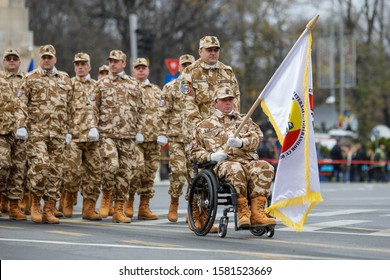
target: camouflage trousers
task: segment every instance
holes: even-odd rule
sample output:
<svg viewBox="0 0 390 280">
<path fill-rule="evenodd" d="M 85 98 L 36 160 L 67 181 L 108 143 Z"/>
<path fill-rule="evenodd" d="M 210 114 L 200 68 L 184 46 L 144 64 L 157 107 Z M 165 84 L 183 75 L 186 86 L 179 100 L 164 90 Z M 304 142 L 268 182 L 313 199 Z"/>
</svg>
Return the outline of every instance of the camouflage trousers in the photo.
<svg viewBox="0 0 390 280">
<path fill-rule="evenodd" d="M 225 179 L 227 183 L 231 184 L 235 189 L 238 195 L 247 197 L 249 191 L 250 199 L 260 195 L 263 196 L 268 197 L 270 191 L 270 187 L 274 176 L 274 169 L 272 165 L 265 161 L 261 160 L 253 160 L 251 161 L 244 161 L 240 162 L 228 161 L 223 161 L 217 164 L 214 168 L 214 170 L 219 178 Z"/>
<path fill-rule="evenodd" d="M 131 182 L 130 193 L 133 194 L 136 192 L 140 195 L 146 195 L 151 198 L 153 197 L 155 192 L 154 187 L 154 182 L 157 170 L 159 166 L 160 162 L 160 145 L 156 142 L 145 142 L 141 144 L 137 144 L 137 160 L 136 158 L 137 165 L 135 175 Z"/>
<path fill-rule="evenodd" d="M 11 133 L 7 135 L 0 135 L 0 193 L 1 193 L 10 199 L 22 199 L 24 192 L 24 182 L 26 175 L 26 142 L 19 140 L 15 139 Z"/>
<path fill-rule="evenodd" d="M 102 168 L 102 191 L 112 191 L 113 196 L 113 200 L 127 200 L 130 188 L 130 183 L 134 174 L 136 166 L 135 153 L 135 144 L 134 140 L 130 139 L 103 138 L 100 143 L 101 160 Z"/>
<path fill-rule="evenodd" d="M 63 167 L 65 143 L 63 138 L 53 138 L 45 140 L 32 138 L 28 142 L 28 148 L 27 152 L 28 162 L 27 179 L 28 189 L 33 193 L 39 197 L 46 197 L 55 200 L 59 200 L 63 177 Z"/>
<path fill-rule="evenodd" d="M 75 192 L 80 191 L 84 199 L 91 199 L 95 201 L 98 199 L 100 193 L 101 175 L 101 160 L 99 147 L 100 147 L 98 142 L 77 142 L 71 141 L 65 150 L 64 182 L 64 190 L 70 192 Z"/>
<path fill-rule="evenodd" d="M 185 150 L 187 144 L 181 142 L 177 142 L 171 141 L 169 144 L 169 163 L 170 169 L 169 178 L 170 184 L 168 192 L 171 196 L 176 198 L 180 197 L 183 193 L 183 186 L 186 182 L 189 186 L 191 179 L 191 177 L 188 171 L 192 169 L 191 163 L 187 159 L 187 155 Z"/>
</svg>

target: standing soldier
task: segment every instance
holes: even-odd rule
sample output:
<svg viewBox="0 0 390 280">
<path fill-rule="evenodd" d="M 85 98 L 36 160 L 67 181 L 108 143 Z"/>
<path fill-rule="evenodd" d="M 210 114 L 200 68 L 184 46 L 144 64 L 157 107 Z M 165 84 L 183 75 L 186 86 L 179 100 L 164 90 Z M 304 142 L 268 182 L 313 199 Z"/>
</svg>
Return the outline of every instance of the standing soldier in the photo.
<svg viewBox="0 0 390 280">
<path fill-rule="evenodd" d="M 149 207 L 150 200 L 154 195 L 154 181 L 160 160 L 160 148 L 158 142 L 158 132 L 162 126 L 159 114 L 158 106 L 161 94 L 161 90 L 158 86 L 151 83 L 148 79 L 150 71 L 148 63 L 145 58 L 137 58 L 133 63 L 133 67 L 132 74 L 139 83 L 142 90 L 142 95 L 145 102 L 145 111 L 141 118 L 145 119 L 145 124 L 139 132 L 143 135 L 142 141 L 136 141 L 137 145 L 137 171 L 131 183 L 131 187 L 129 195 L 129 199 L 126 203 L 125 212 L 128 216 L 133 216 L 133 209 L 134 195 L 136 191 L 140 196 L 140 202 L 138 214 L 138 219 L 153 220 L 158 219 L 158 215 L 152 213 Z M 166 137 L 162 141 L 167 143 Z"/>
<path fill-rule="evenodd" d="M 97 129 L 98 121 L 98 113 L 96 105 L 96 95 L 95 91 L 96 81 L 92 79 L 89 73 L 91 68 L 89 55 L 83 52 L 75 54 L 73 62 L 76 76 L 71 78 L 72 90 L 72 97 L 69 104 L 68 128 L 69 132 L 72 136 L 72 141 L 67 145 L 64 172 L 64 183 L 65 197 L 63 211 L 65 217 L 72 217 L 73 213 L 74 198 L 78 190 L 82 193 L 83 199 L 82 218 L 90 220 L 101 220 L 100 215 L 95 211 L 96 203 L 100 193 L 101 171 L 101 167 L 99 145 L 99 134 Z"/>
<path fill-rule="evenodd" d="M 1 210 L 5 212 L 9 212 L 9 220 L 26 220 L 26 215 L 21 212 L 19 205 L 19 200 L 23 199 L 26 165 L 25 142 L 26 138 L 19 140 L 15 138 L 15 115 L 16 94 L 20 86 L 20 82 L 24 74 L 20 70 L 20 57 L 18 51 L 14 49 L 7 49 L 3 55 L 3 62 L 4 70 L 0 74 L 0 190 L 2 198 Z"/>
<path fill-rule="evenodd" d="M 124 201 L 128 199 L 130 184 L 136 165 L 134 158 L 135 156 L 135 143 L 134 139 L 142 140 L 143 136 L 139 132 L 143 124 L 143 120 L 140 116 L 143 112 L 145 104 L 137 81 L 133 78 L 125 74 L 124 70 L 126 66 L 126 56 L 121 50 L 112 50 L 108 58 L 110 71 L 109 75 L 98 81 L 96 90 L 97 98 L 97 106 L 99 110 L 99 119 L 98 128 L 100 133 L 101 139 L 102 175 L 102 198 L 100 208 L 100 214 L 103 219 L 108 216 L 111 203 L 114 201 L 114 212 L 112 218 L 112 222 L 125 223 L 130 223 L 131 219 L 124 214 Z"/>
<path fill-rule="evenodd" d="M 187 158 L 186 151 L 191 136 L 191 132 L 188 128 L 188 123 L 187 113 L 185 109 L 185 102 L 180 91 L 180 79 L 176 79 L 164 85 L 160 103 L 160 109 L 162 113 L 161 118 L 163 122 L 163 130 L 169 139 L 169 161 L 170 171 L 169 178 L 170 184 L 168 192 L 170 194 L 171 198 L 168 214 L 168 220 L 172 222 L 176 222 L 178 218 L 178 212 L 179 198 L 182 194 L 183 186 L 186 181 L 189 186 L 192 177 L 188 174 L 192 169 L 190 162 Z M 183 72 L 183 69 L 195 61 L 195 58 L 191 55 L 186 54 L 179 57 L 179 73 Z"/>
<path fill-rule="evenodd" d="M 30 187 L 32 200 L 31 211 L 31 221 L 38 223 L 59 223 L 59 219 L 56 218 L 54 214 L 56 201 L 60 199 L 60 189 L 62 182 L 65 141 L 70 142 L 67 125 L 68 111 L 68 103 L 71 98 L 71 86 L 69 76 L 64 72 L 58 71 L 55 66 L 57 61 L 55 48 L 51 45 L 45 45 L 40 47 L 39 52 L 40 58 L 39 63 L 39 67 L 26 75 L 22 80 L 20 89 L 17 95 L 19 100 L 18 104 L 17 129 L 16 136 L 22 139 L 28 137 L 28 169 L 27 173 L 28 183 Z M 40 203 L 42 197 L 44 201 L 43 215 L 41 214 Z"/>
</svg>

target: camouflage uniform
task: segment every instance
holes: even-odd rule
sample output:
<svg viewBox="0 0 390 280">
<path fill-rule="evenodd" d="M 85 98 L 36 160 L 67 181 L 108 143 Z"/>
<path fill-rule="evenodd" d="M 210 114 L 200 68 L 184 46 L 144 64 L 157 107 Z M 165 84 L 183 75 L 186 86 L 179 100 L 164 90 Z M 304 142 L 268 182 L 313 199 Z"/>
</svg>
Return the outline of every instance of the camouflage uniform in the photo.
<svg viewBox="0 0 390 280">
<path fill-rule="evenodd" d="M 55 200 L 59 200 L 63 173 L 64 149 L 65 137 L 68 130 L 67 124 L 68 104 L 71 97 L 71 86 L 69 77 L 66 73 L 61 72 L 54 68 L 50 73 L 39 67 L 24 77 L 21 84 L 21 89 L 18 93 L 20 113 L 17 122 L 17 127 L 26 127 L 29 133 L 28 148 L 28 164 L 29 168 L 27 173 L 28 181 L 31 191 L 39 197 L 45 196 Z"/>
<path fill-rule="evenodd" d="M 0 92 L 0 137 L 2 144 L 0 144 L 0 167 L 0 191 L 2 194 L 10 199 L 22 199 L 26 186 L 25 182 L 26 172 L 26 142 L 21 140 L 15 139 L 14 134 L 16 128 L 15 125 L 15 110 L 14 106 L 16 101 L 16 95 L 20 87 L 21 78 L 26 74 L 20 71 L 16 74 L 5 71 L 0 71 L 0 78 L 1 87 Z"/>
<path fill-rule="evenodd" d="M 99 80 L 96 88 L 97 98 L 97 106 L 100 114 L 98 127 L 101 138 L 102 176 L 102 191 L 113 191 L 113 200 L 123 200 L 127 199 L 130 188 L 130 183 L 136 168 L 135 155 L 135 144 L 134 139 L 136 134 L 140 129 L 143 124 L 143 120 L 140 116 L 144 113 L 145 103 L 138 84 L 135 79 L 127 75 L 119 76 L 109 73 L 109 75 Z"/>
<path fill-rule="evenodd" d="M 156 85 L 146 82 L 140 83 L 142 90 L 142 95 L 145 102 L 145 110 L 140 117 L 144 120 L 144 124 L 138 132 L 144 135 L 144 139 L 143 143 L 137 144 L 137 162 L 138 164 L 136 174 L 132 181 L 130 190 L 130 194 L 134 194 L 136 192 L 140 195 L 145 195 L 151 198 L 154 196 L 154 182 L 156 174 L 160 161 L 160 147 L 157 142 L 157 138 L 162 126 L 160 118 L 158 104 L 162 93 L 160 88 Z"/>
<path fill-rule="evenodd" d="M 247 189 L 251 198 L 259 196 L 268 196 L 271 183 L 272 183 L 274 168 L 267 161 L 260 160 L 256 151 L 262 139 L 263 135 L 259 127 L 253 121 L 248 120 L 240 132 L 238 136 L 243 142 L 243 147 L 239 149 L 228 147 L 227 152 L 228 156 L 227 160 L 220 162 L 213 168 L 219 178 L 223 178 L 235 188 L 238 194 L 247 197 Z M 232 136 L 242 121 L 243 116 L 236 113 L 230 115 L 226 115 L 217 110 L 213 115 L 200 123 L 196 128 L 192 153 L 195 159 L 200 163 L 210 161 L 211 153 L 226 149 L 228 137 Z"/>
<path fill-rule="evenodd" d="M 187 155 L 186 148 L 188 147 L 191 134 L 189 130 L 187 113 L 185 109 L 185 103 L 184 98 L 180 91 L 180 79 L 175 80 L 170 82 L 163 87 L 163 93 L 161 97 L 160 103 L 161 119 L 163 123 L 163 130 L 169 139 L 169 158 L 170 172 L 169 176 L 170 184 L 168 193 L 173 197 L 177 198 L 181 196 L 184 183 L 190 184 L 191 178 L 189 172 L 193 170 L 189 160 L 187 160 Z"/>
<path fill-rule="evenodd" d="M 71 79 L 73 94 L 69 106 L 69 118 L 68 123 L 69 131 L 72 135 L 72 140 L 66 149 L 66 154 L 64 174 L 64 185 L 65 191 L 73 193 L 80 190 L 84 198 L 93 199 L 95 202 L 98 198 L 100 193 L 101 171 L 101 164 L 99 147 L 99 143 L 90 141 L 88 135 L 90 129 L 98 126 L 98 111 L 96 105 L 96 95 L 94 88 L 96 84 L 96 80 L 76 76 Z"/>
</svg>

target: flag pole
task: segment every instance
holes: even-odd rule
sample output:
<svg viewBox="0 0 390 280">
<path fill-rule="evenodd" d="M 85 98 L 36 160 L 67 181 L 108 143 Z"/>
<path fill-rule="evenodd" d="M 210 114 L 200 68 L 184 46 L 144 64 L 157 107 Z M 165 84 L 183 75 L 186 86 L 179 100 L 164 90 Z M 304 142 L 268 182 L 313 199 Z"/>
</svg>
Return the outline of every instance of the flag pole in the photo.
<svg viewBox="0 0 390 280">
<path fill-rule="evenodd" d="M 237 137 L 239 133 L 247 121 L 251 116 L 257 107 L 260 103 L 262 99 L 262 95 L 260 93 L 258 97 L 248 112 L 245 116 L 243 120 L 237 129 L 234 134 L 234 137 Z M 310 20 L 306 26 L 306 30 L 304 31 L 311 31 L 314 27 L 319 17 L 319 14 L 317 14 Z M 291 50 L 289 52 L 290 54 L 296 45 L 296 43 L 295 43 Z M 263 91 L 265 90 L 270 82 L 268 82 Z M 303 33 L 297 41 L 298 42 L 304 33 Z M 226 152 L 228 147 L 226 147 L 224 151 Z M 288 55 L 287 53 L 287 55 L 286 58 Z"/>
</svg>

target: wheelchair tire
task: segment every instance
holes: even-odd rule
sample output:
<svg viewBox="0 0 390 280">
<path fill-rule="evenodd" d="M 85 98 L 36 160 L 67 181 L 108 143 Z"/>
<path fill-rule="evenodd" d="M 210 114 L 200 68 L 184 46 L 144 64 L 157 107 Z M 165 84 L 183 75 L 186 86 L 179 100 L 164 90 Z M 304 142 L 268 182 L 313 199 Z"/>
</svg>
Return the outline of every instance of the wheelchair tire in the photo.
<svg viewBox="0 0 390 280">
<path fill-rule="evenodd" d="M 218 183 L 217 179 L 215 175 L 212 171 L 206 169 L 202 169 L 196 176 L 191 184 L 188 202 L 188 211 L 189 221 L 193 230 L 196 235 L 201 236 L 205 236 L 210 230 L 214 223 L 216 215 L 218 203 L 217 191 Z M 201 227 L 196 227 L 194 220 L 194 212 L 200 214 L 202 217 L 203 222 Z"/>
<path fill-rule="evenodd" d="M 270 227 L 266 228 L 266 235 L 268 238 L 272 238 L 274 235 L 275 231 L 274 227 Z"/>
<path fill-rule="evenodd" d="M 266 232 L 266 231 L 265 227 L 254 227 L 256 228 L 251 228 L 250 231 L 254 236 L 261 236 L 265 234 Z"/>
</svg>

